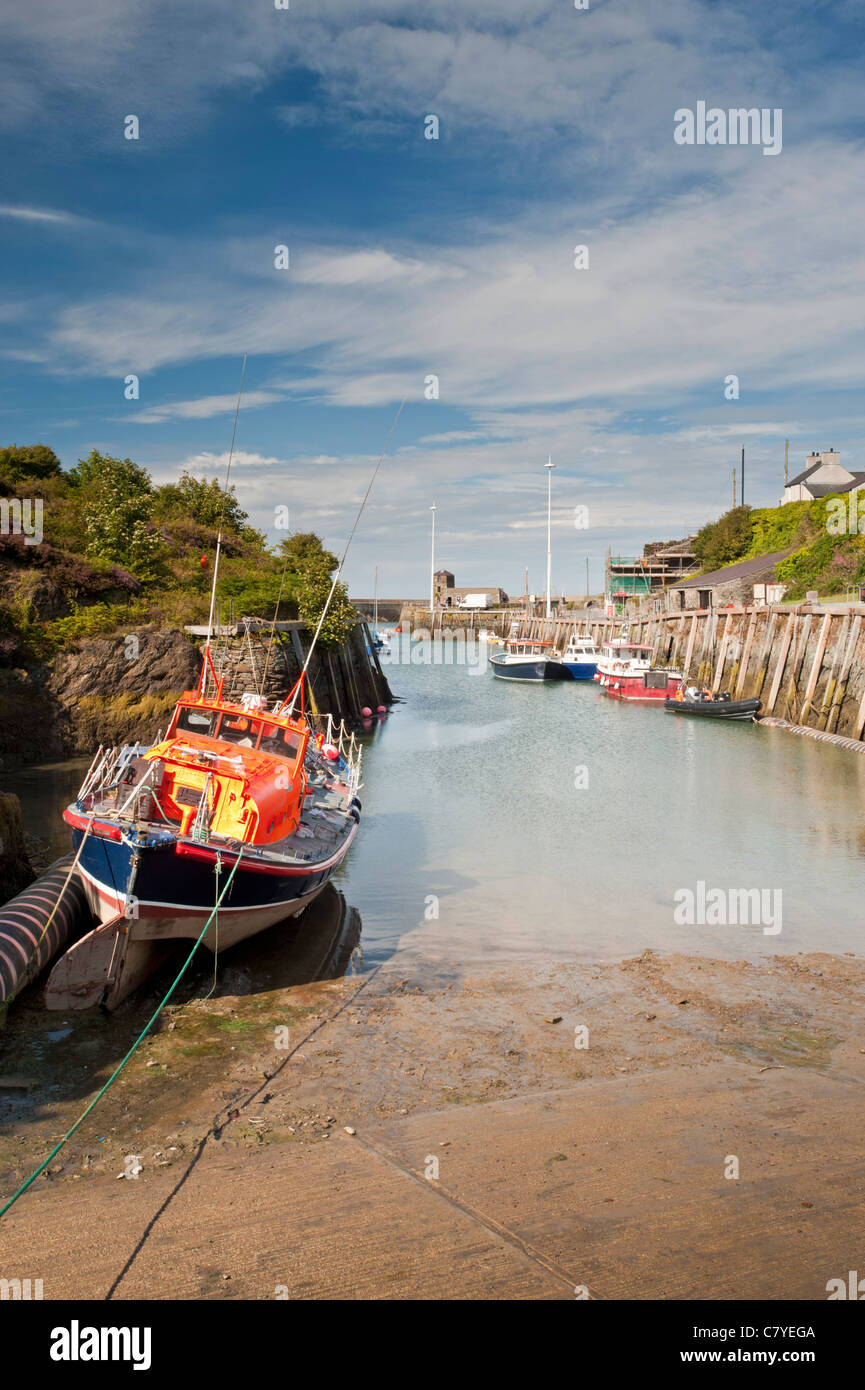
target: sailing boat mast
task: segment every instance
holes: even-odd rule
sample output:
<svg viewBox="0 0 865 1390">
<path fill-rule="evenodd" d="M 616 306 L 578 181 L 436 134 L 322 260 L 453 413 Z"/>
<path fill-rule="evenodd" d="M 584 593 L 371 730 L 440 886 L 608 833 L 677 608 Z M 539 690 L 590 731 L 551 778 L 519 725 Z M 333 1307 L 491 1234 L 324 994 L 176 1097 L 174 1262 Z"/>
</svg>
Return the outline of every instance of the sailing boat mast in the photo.
<svg viewBox="0 0 865 1390">
<path fill-rule="evenodd" d="M 378 568 L 376 565 L 375 569 L 374 592 L 374 620 L 373 624 L 374 628 L 374 635 L 377 636 L 378 622 Z"/>
<path fill-rule="evenodd" d="M 241 373 L 230 448 L 223 488 L 224 492 L 218 532 L 211 591 L 207 635 L 203 659 L 199 690 L 199 694 L 204 694 L 208 664 L 213 668 L 212 660 L 210 656 L 216 589 L 222 541 L 222 529 L 228 495 L 229 480 L 244 382 L 247 354 L 243 353 Z"/>
<path fill-rule="evenodd" d="M 369 496 L 408 397 L 405 397 L 396 413 L 384 447 L 371 476 L 347 540 L 330 588 L 329 592 L 317 624 L 298 679 L 289 698 L 280 708 L 284 708 L 288 703 L 288 713 L 292 716 L 298 697 L 298 693 L 303 691 L 303 683 L 307 676 L 312 656 L 339 580 L 355 533 L 367 503 Z"/>
</svg>

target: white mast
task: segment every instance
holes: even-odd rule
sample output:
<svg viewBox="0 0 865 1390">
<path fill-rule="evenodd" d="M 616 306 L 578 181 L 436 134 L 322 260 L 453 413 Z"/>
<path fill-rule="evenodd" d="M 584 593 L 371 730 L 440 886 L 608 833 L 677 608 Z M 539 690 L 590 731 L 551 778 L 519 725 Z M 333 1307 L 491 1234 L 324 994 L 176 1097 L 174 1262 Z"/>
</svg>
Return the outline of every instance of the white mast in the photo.
<svg viewBox="0 0 865 1390">
<path fill-rule="evenodd" d="M 245 375 L 247 354 L 243 353 L 241 373 L 231 441 L 223 487 L 224 493 L 220 515 L 211 591 L 207 633 L 200 682 L 201 695 L 206 692 L 206 676 L 213 631 L 213 623 L 219 565 L 222 543 L 222 528 L 228 496 L 229 481 Z"/>
<path fill-rule="evenodd" d="M 551 618 L 551 471 L 556 466 L 552 463 L 551 455 L 548 455 L 548 463 L 544 465 L 548 472 L 548 516 L 547 539 L 547 567 L 546 590 L 546 618 Z"/>
</svg>

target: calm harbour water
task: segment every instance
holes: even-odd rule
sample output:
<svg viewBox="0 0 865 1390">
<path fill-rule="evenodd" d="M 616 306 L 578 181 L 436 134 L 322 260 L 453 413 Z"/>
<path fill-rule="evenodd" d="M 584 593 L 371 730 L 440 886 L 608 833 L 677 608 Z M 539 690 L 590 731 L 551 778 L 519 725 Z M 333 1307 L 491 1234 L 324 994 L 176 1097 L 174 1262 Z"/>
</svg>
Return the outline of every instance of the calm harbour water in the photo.
<svg viewBox="0 0 865 1390">
<path fill-rule="evenodd" d="M 648 947 L 738 958 L 818 950 L 862 953 L 865 948 L 861 888 L 865 857 L 865 757 L 770 728 L 707 724 L 668 714 L 662 708 L 623 704 L 606 697 L 593 681 L 525 685 L 493 679 L 491 671 L 442 661 L 442 647 L 434 644 L 434 663 L 409 664 L 407 648 L 385 668 L 394 694 L 405 700 L 365 738 L 362 830 L 335 883 L 363 919 L 363 958 L 368 965 L 404 948 L 433 962 L 600 960 L 638 953 Z M 673 894 L 702 880 L 709 888 L 782 890 L 782 931 L 767 936 L 760 925 L 676 925 Z M 2 774 L 0 787 L 21 795 L 26 829 L 50 842 L 53 856 L 69 847 L 59 810 L 73 796 L 86 761 Z"/>
<path fill-rule="evenodd" d="M 865 867 L 865 756 L 769 728 L 701 723 L 652 706 L 628 705 L 605 696 L 595 682 L 510 683 L 464 665 L 444 664 L 439 643 L 434 664 L 386 666 L 392 691 L 405 699 L 379 729 L 364 757 L 363 833 L 339 884 L 363 916 L 365 958 L 402 943 L 451 960 L 577 957 L 584 960 L 615 958 L 651 947 L 741 958 L 799 951 L 864 951 L 862 878 Z M 782 890 L 782 931 L 766 936 L 760 926 L 678 926 L 674 921 L 674 893 L 701 880 L 710 888 L 762 888 Z M 425 920 L 430 895 L 438 897 L 438 920 Z M 578 766 L 588 770 L 588 787 L 576 788 Z"/>
</svg>

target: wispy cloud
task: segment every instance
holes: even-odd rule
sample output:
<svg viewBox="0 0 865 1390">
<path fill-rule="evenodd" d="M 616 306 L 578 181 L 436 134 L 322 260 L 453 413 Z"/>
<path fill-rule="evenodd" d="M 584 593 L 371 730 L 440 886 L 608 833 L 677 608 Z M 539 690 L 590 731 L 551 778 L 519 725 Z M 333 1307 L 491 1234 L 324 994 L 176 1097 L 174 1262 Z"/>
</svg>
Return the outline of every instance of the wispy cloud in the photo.
<svg viewBox="0 0 865 1390">
<path fill-rule="evenodd" d="M 158 424 L 180 419 L 205 419 L 234 411 L 237 405 L 237 397 L 229 395 L 215 395 L 196 399 L 155 405 L 119 418 L 136 423 L 149 424 Z M 273 404 L 285 399 L 283 394 L 263 390 L 245 393 L 242 399 L 244 411 Z"/>
<path fill-rule="evenodd" d="M 8 205 L 0 205 L 0 217 L 27 222 L 70 225 L 75 224 L 85 225 L 90 220 L 62 210 L 33 208 Z"/>
</svg>

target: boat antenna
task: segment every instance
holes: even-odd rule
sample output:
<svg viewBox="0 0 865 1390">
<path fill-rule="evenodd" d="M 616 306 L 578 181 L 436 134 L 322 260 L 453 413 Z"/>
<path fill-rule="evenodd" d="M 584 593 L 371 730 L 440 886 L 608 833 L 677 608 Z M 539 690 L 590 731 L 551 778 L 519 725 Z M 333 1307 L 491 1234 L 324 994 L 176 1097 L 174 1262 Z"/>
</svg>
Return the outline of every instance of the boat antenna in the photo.
<svg viewBox="0 0 865 1390">
<path fill-rule="evenodd" d="M 233 426 L 231 442 L 223 487 L 223 497 L 219 523 L 211 593 L 207 635 L 203 662 L 200 693 L 203 695 L 212 637 L 215 599 L 222 540 L 222 532 L 228 495 L 229 481 L 235 443 L 239 412 L 243 390 L 247 356 L 244 352 L 242 359 L 241 373 Z"/>
<path fill-rule="evenodd" d="M 294 688 L 287 714 L 292 716 L 299 692 L 302 688 L 322 626 L 341 575 L 350 546 L 364 510 L 372 488 L 407 400 L 406 395 L 397 410 L 383 449 L 371 476 L 356 516 L 334 576 L 328 596 L 318 622 L 298 680 Z"/>
</svg>

